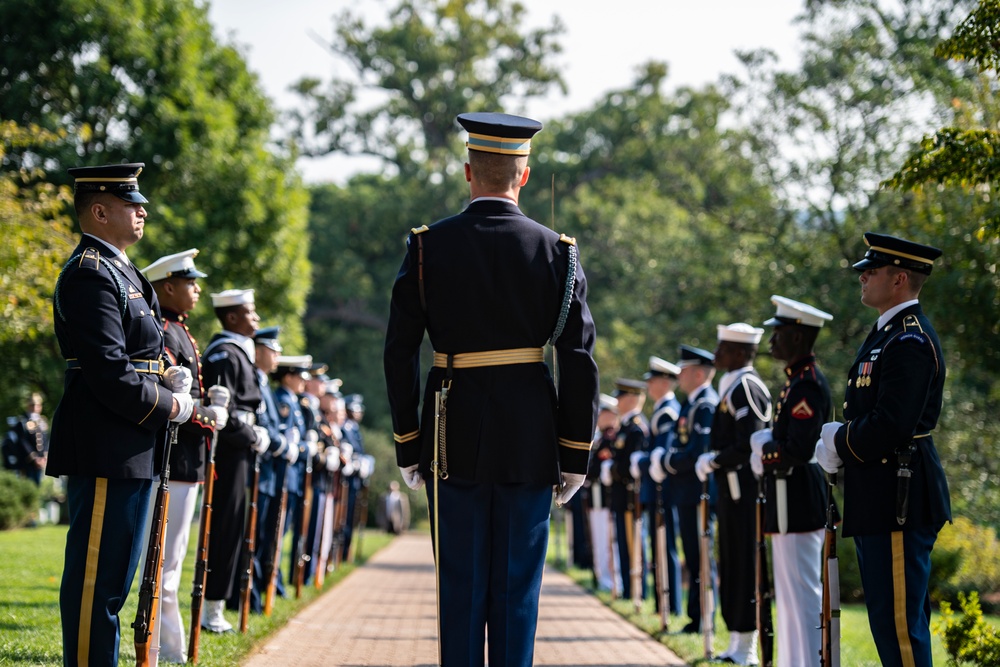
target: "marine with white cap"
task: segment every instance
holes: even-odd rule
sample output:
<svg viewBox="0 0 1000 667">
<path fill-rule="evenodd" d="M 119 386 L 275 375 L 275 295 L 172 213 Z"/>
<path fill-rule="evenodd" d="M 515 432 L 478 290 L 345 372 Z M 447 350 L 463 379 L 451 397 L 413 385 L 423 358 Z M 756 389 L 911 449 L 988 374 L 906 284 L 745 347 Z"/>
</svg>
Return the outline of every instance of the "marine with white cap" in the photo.
<svg viewBox="0 0 1000 667">
<path fill-rule="evenodd" d="M 266 429 L 257 424 L 257 414 L 262 400 L 254 364 L 256 352 L 253 336 L 258 327 L 259 319 L 255 308 L 254 289 L 230 289 L 211 294 L 213 309 L 224 330 L 214 335 L 203 353 L 203 374 L 209 381 L 227 387 L 231 393 L 228 424 L 218 434 L 216 456 L 216 476 L 205 594 L 201 626 L 216 633 L 232 631 L 232 624 L 222 615 L 227 601 L 236 597 L 237 572 L 245 528 L 246 496 L 250 468 L 255 454 L 267 450 L 271 439 Z"/>
<path fill-rule="evenodd" d="M 610 488 L 601 483 L 600 474 L 602 462 L 612 458 L 618 427 L 618 399 L 602 392 L 599 396 L 599 408 L 593 443 L 591 447 L 592 454 L 586 480 L 581 490 L 583 505 L 589 521 L 590 546 L 593 554 L 592 561 L 597 588 L 605 591 L 620 590 L 615 565 L 614 550 L 610 526 L 612 520 L 609 507 L 610 495 Z"/>
<path fill-rule="evenodd" d="M 756 482 L 749 465 L 751 434 L 769 426 L 772 411 L 770 393 L 753 366 L 763 329 L 741 322 L 717 327 L 718 343 L 715 352 L 715 367 L 724 373 L 719 382 L 720 403 L 714 417 L 711 438 L 712 451 L 699 456 L 695 470 L 701 480 L 714 473 L 718 492 L 717 506 L 719 554 L 720 604 L 722 615 L 730 633 L 729 648 L 718 657 L 740 664 L 758 664 L 757 647 L 756 610 L 754 602 L 755 566 L 755 508 Z"/>
<path fill-rule="evenodd" d="M 777 310 L 763 325 L 774 327 L 769 342 L 771 356 L 785 364 L 786 381 L 775 404 L 773 429 L 758 430 L 751 437 L 751 466 L 757 476 L 763 475 L 766 495 L 764 531 L 771 535 L 777 619 L 778 667 L 820 665 L 821 630 L 816 621 L 822 611 L 822 551 L 827 515 L 827 484 L 813 455 L 822 424 L 830 419 L 832 405 L 829 386 L 817 363 L 813 348 L 821 328 L 833 316 L 810 305 L 775 294 L 771 299 Z"/>
</svg>

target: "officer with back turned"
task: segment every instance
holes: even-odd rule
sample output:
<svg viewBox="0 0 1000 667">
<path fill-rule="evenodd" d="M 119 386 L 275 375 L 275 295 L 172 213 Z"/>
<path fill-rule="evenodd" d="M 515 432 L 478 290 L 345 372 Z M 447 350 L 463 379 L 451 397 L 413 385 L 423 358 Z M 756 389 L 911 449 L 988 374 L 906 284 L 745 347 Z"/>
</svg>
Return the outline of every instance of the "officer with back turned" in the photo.
<svg viewBox="0 0 1000 667">
<path fill-rule="evenodd" d="M 849 372 L 844 407 L 844 424 L 834 421 L 824 424 L 816 451 L 817 461 L 830 473 L 844 470 L 844 535 L 855 539 L 871 629 L 882 665 L 932 665 L 929 625 L 929 583 L 932 549 L 943 523 L 952 519 L 947 481 L 931 434 L 940 416 L 946 370 L 939 340 L 919 302 L 919 293 L 941 252 L 938 248 L 891 236 L 869 232 L 863 236 L 869 250 L 853 268 L 860 273 L 862 303 L 878 311 L 880 316 L 860 348 Z"/>
</svg>

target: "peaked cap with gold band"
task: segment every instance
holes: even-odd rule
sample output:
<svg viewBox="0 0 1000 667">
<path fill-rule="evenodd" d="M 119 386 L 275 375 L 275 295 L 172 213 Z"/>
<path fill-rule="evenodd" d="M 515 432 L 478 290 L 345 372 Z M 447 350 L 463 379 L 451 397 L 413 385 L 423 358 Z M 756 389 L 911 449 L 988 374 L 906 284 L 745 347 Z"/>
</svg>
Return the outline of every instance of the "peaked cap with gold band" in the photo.
<svg viewBox="0 0 1000 667">
<path fill-rule="evenodd" d="M 469 134 L 467 146 L 470 150 L 516 156 L 527 156 L 530 152 L 530 140 L 542 127 L 541 123 L 533 119 L 502 113 L 465 113 L 457 116 L 457 120 Z"/>
<path fill-rule="evenodd" d="M 144 204 L 149 202 L 139 191 L 137 181 L 138 176 L 144 167 L 144 163 L 126 163 L 91 167 L 77 167 L 68 169 L 68 173 L 75 179 L 74 188 L 75 193 L 94 192 L 104 192 L 112 194 L 125 201 L 132 203 Z"/>
<path fill-rule="evenodd" d="M 860 272 L 872 268 L 877 268 L 883 266 L 894 266 L 929 275 L 932 271 L 934 260 L 942 255 L 942 251 L 934 247 L 917 243 L 896 237 L 870 232 L 866 232 L 863 237 L 868 249 L 864 258 L 853 265 L 854 269 Z"/>
</svg>

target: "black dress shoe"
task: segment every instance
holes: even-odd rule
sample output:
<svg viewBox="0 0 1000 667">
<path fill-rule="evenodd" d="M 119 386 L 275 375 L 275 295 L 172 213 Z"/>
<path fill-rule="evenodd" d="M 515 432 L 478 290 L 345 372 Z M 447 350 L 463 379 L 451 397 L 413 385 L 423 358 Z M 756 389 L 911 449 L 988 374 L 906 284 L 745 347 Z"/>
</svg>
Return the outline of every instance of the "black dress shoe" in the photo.
<svg viewBox="0 0 1000 667">
<path fill-rule="evenodd" d="M 680 632 L 686 634 L 696 634 L 700 633 L 700 627 L 698 623 L 690 622 L 682 628 Z"/>
</svg>

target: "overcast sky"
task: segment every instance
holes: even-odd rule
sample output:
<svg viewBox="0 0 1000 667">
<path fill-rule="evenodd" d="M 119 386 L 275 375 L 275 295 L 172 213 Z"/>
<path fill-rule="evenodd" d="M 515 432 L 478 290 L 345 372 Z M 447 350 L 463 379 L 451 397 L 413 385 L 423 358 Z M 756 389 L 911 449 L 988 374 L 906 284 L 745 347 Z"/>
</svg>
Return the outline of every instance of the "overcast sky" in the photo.
<svg viewBox="0 0 1000 667">
<path fill-rule="evenodd" d="M 564 50 L 557 60 L 570 90 L 566 98 L 559 94 L 529 104 L 527 112 L 542 121 L 589 107 L 609 90 L 624 87 L 634 80 L 638 66 L 650 60 L 666 61 L 669 65 L 668 88 L 714 82 L 720 74 L 740 72 L 733 50 L 765 47 L 777 52 L 781 65 L 792 66 L 797 59 L 797 29 L 792 20 L 801 10 L 803 0 L 769 0 L 760 3 L 743 0 L 614 0 L 602 4 L 587 0 L 526 0 L 530 27 L 548 25 L 557 14 L 566 28 L 560 39 Z M 325 81 L 334 76 L 349 78 L 353 72 L 310 37 L 310 31 L 328 39 L 333 33 L 333 17 L 349 6 L 373 22 L 382 23 L 389 7 L 396 6 L 398 0 L 279 0 L 210 0 L 209 16 L 218 37 L 242 46 L 251 70 L 258 74 L 267 94 L 284 110 L 296 101 L 287 91 L 288 86 L 305 75 L 316 76 Z M 372 169 L 371 161 L 333 157 L 300 161 L 299 167 L 308 182 L 344 181 L 353 171 Z"/>
</svg>

